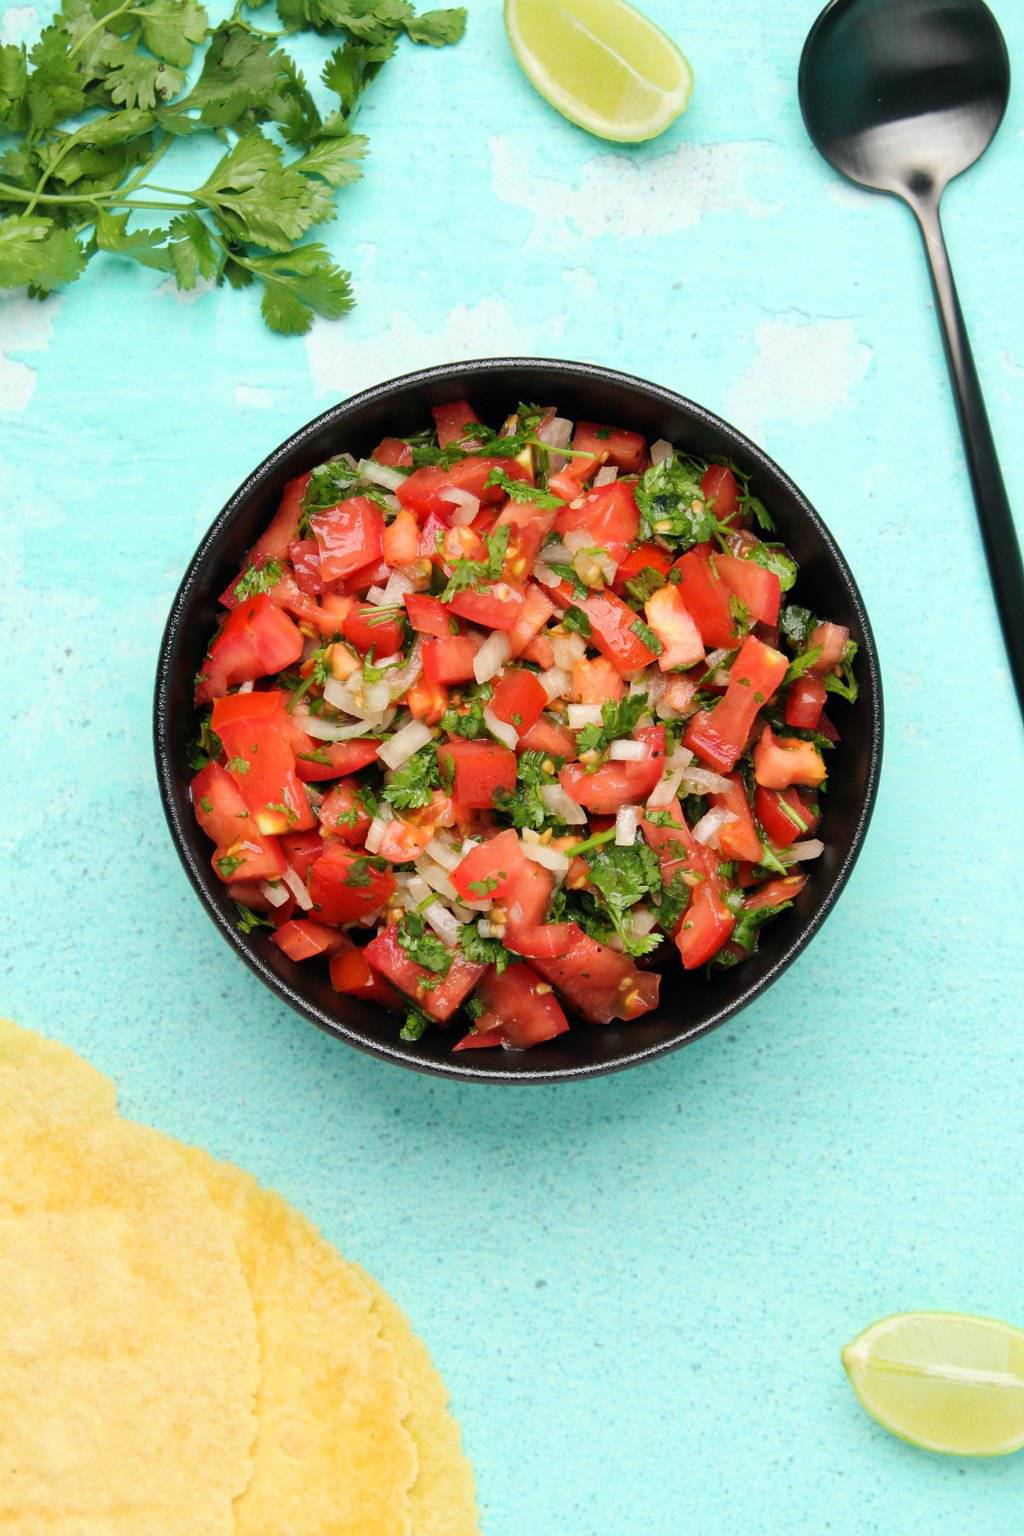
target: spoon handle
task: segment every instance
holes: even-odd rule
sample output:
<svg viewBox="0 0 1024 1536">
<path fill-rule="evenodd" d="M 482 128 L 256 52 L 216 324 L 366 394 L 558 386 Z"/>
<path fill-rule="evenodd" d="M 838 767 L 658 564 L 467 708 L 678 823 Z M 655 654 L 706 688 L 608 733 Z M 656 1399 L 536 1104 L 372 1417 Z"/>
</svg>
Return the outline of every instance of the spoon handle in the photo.
<svg viewBox="0 0 1024 1536">
<path fill-rule="evenodd" d="M 924 239 L 969 470 L 981 533 L 1012 675 L 1020 707 L 1024 715 L 1024 565 L 1010 507 L 942 231 L 937 197 L 912 200 L 911 204 Z"/>
</svg>

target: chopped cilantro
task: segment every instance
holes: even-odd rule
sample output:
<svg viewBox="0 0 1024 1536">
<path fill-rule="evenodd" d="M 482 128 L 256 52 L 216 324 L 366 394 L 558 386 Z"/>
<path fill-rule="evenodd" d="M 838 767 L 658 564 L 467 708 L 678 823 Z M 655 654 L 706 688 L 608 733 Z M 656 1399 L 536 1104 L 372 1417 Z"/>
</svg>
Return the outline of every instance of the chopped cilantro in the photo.
<svg viewBox="0 0 1024 1536">
<path fill-rule="evenodd" d="M 629 628 L 655 657 L 664 653 L 664 646 L 651 627 L 645 622 L 638 618 Z"/>
<path fill-rule="evenodd" d="M 440 978 L 448 974 L 453 960 L 453 953 L 436 934 L 428 930 L 423 918 L 415 912 L 407 912 L 399 922 L 397 932 L 398 942 L 412 961 Z"/>
<path fill-rule="evenodd" d="M 442 602 L 449 602 L 459 592 L 477 587 L 500 577 L 505 559 L 511 530 L 508 525 L 500 525 L 484 538 L 487 554 L 484 560 L 458 559 L 453 564 L 452 573 L 439 597 Z"/>
<path fill-rule="evenodd" d="M 499 791 L 495 798 L 495 810 L 516 829 L 529 828 L 540 832 L 551 822 L 557 823 L 558 818 L 552 816 L 540 795 L 541 786 L 557 783 L 555 775 L 548 773 L 543 766 L 548 755 L 540 751 L 527 751 L 520 754 L 517 763 L 517 783 L 514 791 Z"/>
<path fill-rule="evenodd" d="M 251 766 L 248 760 L 239 756 L 235 756 L 227 761 L 226 766 L 229 772 L 244 775 L 249 772 Z"/>
<path fill-rule="evenodd" d="M 634 494 L 641 516 L 640 539 L 662 538 L 682 552 L 710 538 L 719 524 L 714 512 L 707 505 L 700 482 L 706 467 L 677 453 L 646 470 L 637 483 Z"/>
<path fill-rule="evenodd" d="M 400 1032 L 400 1039 L 411 1042 L 418 1041 L 431 1026 L 433 1021 L 421 1010 L 414 1005 L 410 1005 L 407 1011 L 404 1024 Z"/>
<path fill-rule="evenodd" d="M 223 748 L 219 738 L 212 728 L 211 722 L 212 714 L 208 712 L 201 720 L 198 735 L 188 748 L 187 757 L 188 765 L 196 773 L 212 762 L 219 759 L 223 753 Z"/>
<path fill-rule="evenodd" d="M 497 887 L 503 879 L 507 878 L 505 871 L 500 871 L 483 879 L 469 882 L 468 888 L 481 900 L 490 895 Z"/>
<path fill-rule="evenodd" d="M 202 796 L 199 802 L 200 809 L 207 814 L 211 813 L 213 809 L 213 803 L 209 796 Z"/>
<path fill-rule="evenodd" d="M 625 583 L 625 593 L 635 603 L 642 606 L 651 595 L 665 585 L 668 578 L 654 567 L 647 565 L 640 572 Z"/>
<path fill-rule="evenodd" d="M 329 753 L 325 747 L 318 747 L 309 752 L 298 753 L 297 755 L 300 760 L 308 761 L 322 765 L 330 765 L 331 761 Z"/>
<path fill-rule="evenodd" d="M 445 711 L 440 722 L 441 729 L 447 733 L 470 739 L 476 739 L 488 733 L 488 729 L 483 717 L 485 705 L 493 698 L 493 688 L 490 683 L 478 685 L 470 699 L 461 706 L 450 705 Z"/>
<path fill-rule="evenodd" d="M 241 866 L 244 862 L 244 857 L 225 855 L 216 860 L 218 869 L 225 879 L 229 879 Z"/>
<path fill-rule="evenodd" d="M 818 622 L 807 608 L 794 604 L 788 604 L 782 610 L 780 617 L 780 631 L 795 652 L 803 649 L 810 634 L 816 626 Z"/>
<path fill-rule="evenodd" d="M 514 502 L 531 504 L 541 510 L 558 510 L 565 505 L 563 500 L 523 480 L 512 477 L 497 465 L 490 473 L 485 483 L 485 488 L 500 487 Z"/>
<path fill-rule="evenodd" d="M 576 735 L 579 753 L 590 751 L 604 751 L 613 740 L 630 735 L 650 705 L 646 693 L 627 694 L 619 701 L 609 700 L 602 703 L 602 725 L 587 725 Z"/>
<path fill-rule="evenodd" d="M 591 634 L 591 624 L 585 612 L 575 605 L 571 605 L 562 616 L 562 625 L 567 631 L 579 634 L 585 638 L 589 638 Z"/>
<path fill-rule="evenodd" d="M 802 676 L 814 666 L 820 657 L 821 653 L 821 646 L 810 649 L 795 658 L 789 665 L 783 679 L 783 686 L 790 684 Z"/>
<path fill-rule="evenodd" d="M 478 930 L 478 924 L 468 924 L 462 927 L 459 938 L 459 946 L 466 959 L 474 964 L 493 964 L 498 974 L 502 973 L 510 962 L 518 958 L 497 939 L 482 937 Z"/>
<path fill-rule="evenodd" d="M 414 753 L 401 767 L 392 771 L 382 791 L 382 797 L 397 810 L 403 811 L 422 808 L 429 804 L 432 791 L 441 787 L 436 748 L 431 742 Z"/>
<path fill-rule="evenodd" d="M 255 595 L 268 592 L 281 579 L 283 572 L 281 564 L 275 560 L 270 560 L 258 567 L 250 563 L 242 576 L 234 586 L 233 595 L 237 602 L 241 602 Z"/>
<path fill-rule="evenodd" d="M 750 551 L 747 557 L 753 562 L 774 573 L 778 576 L 782 593 L 790 590 L 794 585 L 798 575 L 797 563 L 782 545 L 774 543 L 758 542 Z"/>
<path fill-rule="evenodd" d="M 612 926 L 622 941 L 625 951 L 633 956 L 648 953 L 660 942 L 660 935 L 652 934 L 636 937 L 626 916 L 631 908 L 648 895 L 660 900 L 663 890 L 658 857 L 642 838 L 638 838 L 631 847 L 603 847 L 589 857 L 591 885 L 599 894 Z"/>
<path fill-rule="evenodd" d="M 838 673 L 831 673 L 823 679 L 827 692 L 835 693 L 849 702 L 854 703 L 858 696 L 858 684 L 853 672 L 853 663 L 858 650 L 858 644 L 850 639 L 846 645 Z"/>
<path fill-rule="evenodd" d="M 254 911 L 243 903 L 236 902 L 239 916 L 236 926 L 241 933 L 247 934 L 262 926 L 273 928 L 274 924 L 269 918 Z"/>
</svg>

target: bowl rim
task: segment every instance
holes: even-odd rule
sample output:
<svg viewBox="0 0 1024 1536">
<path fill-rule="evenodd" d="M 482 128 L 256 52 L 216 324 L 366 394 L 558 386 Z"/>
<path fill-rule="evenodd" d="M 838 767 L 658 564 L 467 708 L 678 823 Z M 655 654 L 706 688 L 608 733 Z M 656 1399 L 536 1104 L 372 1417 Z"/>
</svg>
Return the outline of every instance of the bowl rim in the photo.
<svg viewBox="0 0 1024 1536">
<path fill-rule="evenodd" d="M 461 1082 L 544 1084 L 581 1080 L 621 1071 L 676 1051 L 724 1024 L 766 991 L 806 948 L 836 905 L 862 849 L 875 806 L 883 759 L 884 715 L 881 672 L 876 642 L 860 589 L 839 546 L 814 506 L 790 477 L 759 445 L 708 408 L 655 382 L 599 364 L 554 358 L 512 356 L 457 360 L 423 368 L 377 383 L 334 404 L 291 434 L 256 466 L 226 501 L 199 542 L 175 593 L 160 643 L 153 703 L 153 741 L 160 798 L 174 848 L 205 911 L 221 934 L 255 974 L 290 1007 L 330 1035 L 370 1055 L 433 1076 Z M 477 1060 L 482 1053 L 436 1061 L 415 1056 L 403 1042 L 373 1041 L 340 1019 L 330 1016 L 270 967 L 206 893 L 206 874 L 191 855 L 177 806 L 170 737 L 170 684 L 186 611 L 202 575 L 207 556 L 256 488 L 274 475 L 279 463 L 318 435 L 323 428 L 397 392 L 518 372 L 538 373 L 546 369 L 568 372 L 582 383 L 604 383 L 635 392 L 721 434 L 757 470 L 782 484 L 841 574 L 861 633 L 862 684 L 869 689 L 870 733 L 865 791 L 847 847 L 819 902 L 767 970 L 739 993 L 683 1034 L 640 1047 L 610 1061 L 585 1062 L 561 1068 L 519 1072 Z"/>
</svg>

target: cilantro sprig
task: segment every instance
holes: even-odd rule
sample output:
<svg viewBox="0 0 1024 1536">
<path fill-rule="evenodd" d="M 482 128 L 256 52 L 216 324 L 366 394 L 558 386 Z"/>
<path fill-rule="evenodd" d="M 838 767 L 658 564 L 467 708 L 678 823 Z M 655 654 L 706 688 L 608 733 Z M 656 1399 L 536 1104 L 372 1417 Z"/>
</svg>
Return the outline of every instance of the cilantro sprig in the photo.
<svg viewBox="0 0 1024 1536">
<path fill-rule="evenodd" d="M 492 533 L 485 535 L 486 557 L 481 560 L 461 558 L 453 562 L 452 573 L 446 585 L 439 595 L 442 602 L 449 602 L 460 592 L 478 587 L 482 584 L 496 580 L 502 573 L 511 531 L 509 526 L 503 525 L 494 529 Z"/>
<path fill-rule="evenodd" d="M 0 289 L 24 287 L 39 298 L 77 279 L 101 252 L 168 274 L 181 290 L 194 290 L 201 280 L 238 288 L 260 284 L 262 315 L 270 328 L 288 336 L 306 332 L 315 315 L 336 319 L 353 305 L 349 278 L 322 244 L 304 242 L 310 231 L 335 217 L 335 194 L 359 178 L 367 141 L 351 127 L 362 93 L 396 50 L 401 35 L 434 48 L 459 40 L 465 28 L 464 10 L 436 10 L 417 17 L 409 0 L 277 0 L 284 32 L 261 31 L 244 19 L 241 0 L 230 18 L 211 30 L 199 0 L 65 0 L 30 51 L 20 44 L 0 45 L 0 135 L 14 139 L 0 165 Z M 325 116 L 280 38 L 307 28 L 343 39 L 324 64 L 321 80 L 338 102 Z M 225 150 L 200 185 L 168 185 L 158 167 L 179 140 L 214 134 Z M 207 42 L 199 76 L 185 92 L 186 72 Z M 136 213 L 160 216 L 150 227 L 128 227 Z M 271 126 L 287 147 L 265 134 Z"/>
<path fill-rule="evenodd" d="M 602 724 L 584 726 L 577 735 L 577 744 L 580 754 L 591 751 L 604 752 L 613 740 L 631 735 L 639 720 L 649 708 L 648 696 L 644 693 L 626 694 L 621 700 L 607 700 L 601 706 Z"/>
</svg>

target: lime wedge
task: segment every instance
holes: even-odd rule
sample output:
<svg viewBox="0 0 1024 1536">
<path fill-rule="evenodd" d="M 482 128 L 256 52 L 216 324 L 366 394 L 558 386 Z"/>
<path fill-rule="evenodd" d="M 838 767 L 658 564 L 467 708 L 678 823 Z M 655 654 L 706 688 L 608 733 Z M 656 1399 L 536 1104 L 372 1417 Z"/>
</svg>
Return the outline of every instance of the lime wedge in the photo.
<svg viewBox="0 0 1024 1536">
<path fill-rule="evenodd" d="M 661 134 L 688 106 L 693 74 L 684 56 L 661 30 L 623 0 L 505 0 L 505 25 L 514 53 L 525 74 L 541 95 L 566 118 L 595 135 L 618 142 L 638 142 Z"/>
<path fill-rule="evenodd" d="M 872 1324 L 842 1351 L 842 1361 L 854 1391 L 867 1412 L 893 1434 L 921 1448 L 956 1456 L 996 1456 L 1024 1447 L 1024 1331 L 993 1319 L 938 1312 L 896 1314 Z"/>
</svg>

